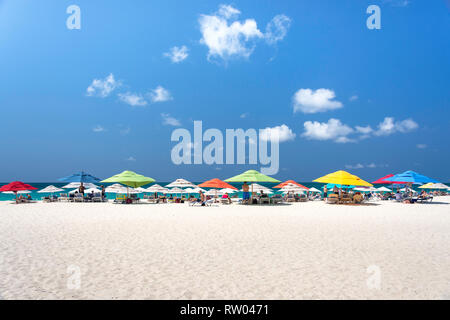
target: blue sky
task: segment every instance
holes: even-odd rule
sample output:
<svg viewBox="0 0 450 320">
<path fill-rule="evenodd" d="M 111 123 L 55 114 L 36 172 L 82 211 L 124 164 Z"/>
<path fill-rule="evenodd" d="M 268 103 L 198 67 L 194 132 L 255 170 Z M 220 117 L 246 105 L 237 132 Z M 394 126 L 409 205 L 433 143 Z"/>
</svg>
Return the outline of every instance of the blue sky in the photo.
<svg viewBox="0 0 450 320">
<path fill-rule="evenodd" d="M 175 143 L 170 140 L 172 131 L 177 128 L 193 129 L 193 120 L 202 120 L 204 128 L 281 129 L 280 168 L 277 178 L 309 181 L 335 170 L 344 169 L 370 181 L 390 173 L 413 170 L 445 182 L 450 180 L 449 158 L 450 110 L 449 1 L 388 0 L 376 1 L 163 1 L 46 1 L 0 0 L 0 96 L 2 137 L 0 141 L 0 181 L 52 181 L 82 169 L 104 179 L 127 168 L 162 181 L 168 181 L 181 177 L 196 181 L 217 177 L 224 179 L 248 169 L 260 167 L 247 165 L 173 165 L 169 154 Z M 381 30 L 368 30 L 366 8 L 373 3 L 381 8 Z M 81 8 L 81 30 L 69 30 L 66 25 L 68 6 L 74 4 Z M 225 28 L 215 33 L 215 23 Z"/>
</svg>

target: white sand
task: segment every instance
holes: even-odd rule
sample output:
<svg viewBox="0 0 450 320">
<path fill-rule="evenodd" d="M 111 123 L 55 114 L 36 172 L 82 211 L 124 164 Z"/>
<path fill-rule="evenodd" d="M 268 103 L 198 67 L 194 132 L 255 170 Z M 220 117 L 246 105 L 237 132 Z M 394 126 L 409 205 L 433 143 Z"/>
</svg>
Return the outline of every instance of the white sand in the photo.
<svg viewBox="0 0 450 320">
<path fill-rule="evenodd" d="M 131 205 L 63 203 L 14 205 L 6 202 L 0 202 L 0 298 L 7 299 L 225 299 L 365 299 L 382 298 L 417 299 L 450 299 L 450 197 L 442 197 L 434 200 L 441 203 L 407 205 L 380 201 L 378 206 L 344 206 L 328 205 L 321 202 L 298 203 L 285 206 L 244 206 L 190 207 L 185 204 L 153 204 Z M 81 270 L 80 287 L 76 289 L 76 269 Z M 380 287 L 376 287 L 376 270 L 380 271 Z"/>
</svg>

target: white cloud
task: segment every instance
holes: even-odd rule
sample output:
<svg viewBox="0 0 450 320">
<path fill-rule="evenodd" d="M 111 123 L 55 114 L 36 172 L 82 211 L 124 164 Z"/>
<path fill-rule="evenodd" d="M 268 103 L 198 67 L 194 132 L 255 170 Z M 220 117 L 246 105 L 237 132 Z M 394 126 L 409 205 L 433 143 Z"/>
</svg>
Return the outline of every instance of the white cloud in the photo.
<svg viewBox="0 0 450 320">
<path fill-rule="evenodd" d="M 119 97 L 121 101 L 132 106 L 143 106 L 147 105 L 147 101 L 144 99 L 142 95 L 128 92 L 123 94 L 118 94 Z"/>
<path fill-rule="evenodd" d="M 408 119 L 397 122 L 395 122 L 393 117 L 385 117 L 383 121 L 384 122 L 379 123 L 378 128 L 374 133 L 375 135 L 380 136 L 385 136 L 390 135 L 397 132 L 406 133 L 414 130 L 418 128 L 418 124 L 413 120 L 412 119 Z"/>
<path fill-rule="evenodd" d="M 168 114 L 162 113 L 161 115 L 163 119 L 163 124 L 165 125 L 176 126 L 180 126 L 181 124 L 179 120 L 175 119 L 175 118 L 170 116 L 170 114 Z"/>
<path fill-rule="evenodd" d="M 332 140 L 340 143 L 353 142 L 353 140 L 347 137 L 355 131 L 352 128 L 340 122 L 340 120 L 331 118 L 326 122 L 322 123 L 315 121 L 308 121 L 304 122 L 304 128 L 305 130 L 302 136 L 308 139 L 315 140 Z"/>
<path fill-rule="evenodd" d="M 364 168 L 364 165 L 363 165 L 359 163 L 355 165 L 345 165 L 345 168 L 348 169 L 360 169 Z"/>
<path fill-rule="evenodd" d="M 111 73 L 104 79 L 94 79 L 91 84 L 87 89 L 86 91 L 88 96 L 96 96 L 104 98 L 105 97 L 109 96 L 115 89 L 121 85 L 120 81 L 116 81 L 113 74 Z"/>
<path fill-rule="evenodd" d="M 260 138 L 265 141 L 274 141 L 275 137 L 278 137 L 278 142 L 282 142 L 295 139 L 296 135 L 287 125 L 284 124 L 280 126 L 276 126 L 272 128 L 268 127 L 260 131 Z"/>
<path fill-rule="evenodd" d="M 248 117 L 249 113 L 246 112 L 246 113 L 241 114 L 240 117 L 241 118 L 243 119 Z"/>
<path fill-rule="evenodd" d="M 99 125 L 95 126 L 92 130 L 92 131 L 97 133 L 104 132 L 107 130 L 103 127 L 104 126 Z"/>
<path fill-rule="evenodd" d="M 178 63 L 184 60 L 188 57 L 188 48 L 184 45 L 180 47 L 175 46 L 171 48 L 169 52 L 164 53 L 164 56 L 170 58 L 173 63 Z"/>
<path fill-rule="evenodd" d="M 294 108 L 294 112 L 300 111 L 304 113 L 313 113 L 324 112 L 329 110 L 340 109 L 343 105 L 341 102 L 333 100 L 335 98 L 335 94 L 333 90 L 321 88 L 316 90 L 306 89 L 299 89 L 295 94 L 293 98 Z"/>
<path fill-rule="evenodd" d="M 136 161 L 136 159 L 132 156 L 131 156 L 127 158 L 126 161 Z"/>
<path fill-rule="evenodd" d="M 238 9 L 234 8 L 230 5 L 223 5 L 223 4 L 219 6 L 218 14 L 222 16 L 226 19 L 229 19 L 233 17 L 237 16 L 241 13 Z"/>
<path fill-rule="evenodd" d="M 358 140 L 366 139 L 374 135 L 377 136 L 386 136 L 396 132 L 405 133 L 409 132 L 418 128 L 418 124 L 411 119 L 395 122 L 394 118 L 386 117 L 378 126 L 377 130 L 373 130 L 371 126 L 356 126 L 353 128 L 347 125 L 343 124 L 340 120 L 331 118 L 326 122 L 321 123 L 316 121 L 308 121 L 304 122 L 304 127 L 305 131 L 303 132 L 302 136 L 308 139 L 315 140 L 331 140 L 340 143 L 356 142 Z"/>
<path fill-rule="evenodd" d="M 427 145 L 425 144 L 418 144 L 415 146 L 419 149 L 426 149 L 427 147 Z"/>
<path fill-rule="evenodd" d="M 356 95 L 352 95 L 349 99 L 349 101 L 356 101 L 358 98 L 358 96 Z"/>
<path fill-rule="evenodd" d="M 156 87 L 158 88 L 153 89 L 150 93 L 150 95 L 152 102 L 163 102 L 168 101 L 173 99 L 169 91 L 161 86 Z"/>
<path fill-rule="evenodd" d="M 270 44 L 273 44 L 284 39 L 291 24 L 291 19 L 285 15 L 281 14 L 277 15 L 267 24 L 266 29 L 265 37 L 266 41 Z"/>
<path fill-rule="evenodd" d="M 212 57 L 219 57 L 225 60 L 234 56 L 248 58 L 253 51 L 254 47 L 251 43 L 252 40 L 265 37 L 258 28 L 255 19 L 247 19 L 243 22 L 237 21 L 228 21 L 240 14 L 240 11 L 228 5 L 222 5 L 217 13 L 210 15 L 201 15 L 199 19 L 200 29 L 202 36 L 200 42 L 208 47 L 208 59 Z"/>
<path fill-rule="evenodd" d="M 344 166 L 348 169 L 358 169 L 367 168 L 371 169 L 379 167 L 383 168 L 384 167 L 388 167 L 388 165 L 384 165 L 382 164 L 378 165 L 374 163 L 370 163 L 366 165 L 360 164 L 362 163 L 358 163 L 354 165 L 346 165 Z"/>
<path fill-rule="evenodd" d="M 360 133 L 359 139 L 365 139 L 369 138 L 371 133 L 373 133 L 373 131 L 372 127 L 368 125 L 369 126 L 362 127 L 364 126 L 355 126 L 356 132 Z"/>
</svg>

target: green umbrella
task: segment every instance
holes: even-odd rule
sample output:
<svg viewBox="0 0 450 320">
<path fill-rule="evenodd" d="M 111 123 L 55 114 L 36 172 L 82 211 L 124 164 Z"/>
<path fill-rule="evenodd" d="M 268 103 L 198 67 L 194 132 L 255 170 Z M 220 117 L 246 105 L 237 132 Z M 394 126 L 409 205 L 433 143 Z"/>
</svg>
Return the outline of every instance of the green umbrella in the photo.
<svg viewBox="0 0 450 320">
<path fill-rule="evenodd" d="M 255 170 L 249 170 L 241 174 L 225 180 L 227 182 L 266 182 L 279 183 L 280 181 L 265 175 Z"/>
<path fill-rule="evenodd" d="M 154 179 L 137 174 L 135 172 L 129 171 L 125 171 L 121 173 L 120 173 L 102 181 L 100 182 L 105 183 L 120 183 L 130 187 L 136 188 L 156 181 Z"/>
<path fill-rule="evenodd" d="M 249 170 L 241 174 L 225 180 L 227 182 L 265 182 L 276 183 L 280 183 L 281 181 L 275 179 L 261 173 L 255 170 Z M 251 185 L 252 190 L 251 191 L 251 199 L 253 196 L 253 185 Z"/>
</svg>

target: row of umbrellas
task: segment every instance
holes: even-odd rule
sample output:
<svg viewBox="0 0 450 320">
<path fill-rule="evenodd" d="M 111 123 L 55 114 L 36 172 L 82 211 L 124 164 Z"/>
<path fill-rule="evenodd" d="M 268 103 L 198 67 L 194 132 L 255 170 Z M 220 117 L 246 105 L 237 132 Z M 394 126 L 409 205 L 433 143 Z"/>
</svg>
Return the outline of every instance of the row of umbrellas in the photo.
<svg viewBox="0 0 450 320">
<path fill-rule="evenodd" d="M 254 190 L 269 193 L 273 191 L 269 188 L 256 183 L 258 182 L 267 183 L 280 183 L 272 188 L 277 188 L 284 192 L 321 192 L 314 188 L 308 188 L 292 180 L 289 180 L 282 183 L 278 180 L 263 174 L 255 170 L 248 170 L 241 174 L 230 178 L 223 181 L 219 179 L 213 179 L 205 182 L 197 186 L 194 184 L 184 179 L 178 179 L 165 187 L 155 184 L 145 190 L 142 186 L 155 182 L 153 178 L 143 176 L 131 171 L 125 171 L 102 181 L 98 178 L 84 172 L 80 172 L 58 180 L 70 183 L 62 188 L 77 188 L 82 183 L 88 190 L 91 189 L 97 191 L 95 183 L 115 183 L 107 188 L 105 192 L 125 193 L 125 188 L 127 193 L 155 192 L 164 193 L 197 193 L 200 191 L 205 192 L 204 188 L 210 188 L 217 191 L 207 191 L 214 194 L 239 191 L 236 187 L 232 186 L 227 182 L 236 183 L 249 182 L 252 194 Z M 316 182 L 342 186 L 373 187 L 373 184 L 404 184 L 408 185 L 417 184 L 428 184 L 421 187 L 423 188 L 438 189 L 448 189 L 447 186 L 435 180 L 419 174 L 413 171 L 407 171 L 403 173 L 395 175 L 392 174 L 381 178 L 373 182 L 372 184 L 360 178 L 345 171 L 339 170 L 312 181 Z M 15 193 L 27 191 L 36 190 L 33 186 L 16 181 L 0 188 L 0 192 L 11 192 Z M 38 192 L 45 193 L 51 193 L 60 192 L 63 190 L 52 185 Z"/>
</svg>

